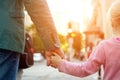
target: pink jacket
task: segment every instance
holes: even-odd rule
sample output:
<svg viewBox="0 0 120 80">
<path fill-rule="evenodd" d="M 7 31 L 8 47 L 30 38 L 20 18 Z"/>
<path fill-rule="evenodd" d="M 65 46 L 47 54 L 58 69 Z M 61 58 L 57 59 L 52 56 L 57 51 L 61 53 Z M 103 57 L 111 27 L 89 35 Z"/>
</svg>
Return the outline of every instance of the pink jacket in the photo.
<svg viewBox="0 0 120 80">
<path fill-rule="evenodd" d="M 120 60 L 119 62 L 120 58 L 120 40 L 119 42 L 116 38 L 112 38 L 110 39 L 101 41 L 99 45 L 94 49 L 90 57 L 86 62 L 82 64 L 76 63 L 68 62 L 64 60 L 61 60 L 61 61 L 58 68 L 60 72 L 63 72 L 74 76 L 83 77 L 87 76 L 94 73 L 98 71 L 101 65 L 103 65 L 104 69 L 104 78 L 102 79 L 107 80 L 120 80 Z"/>
</svg>

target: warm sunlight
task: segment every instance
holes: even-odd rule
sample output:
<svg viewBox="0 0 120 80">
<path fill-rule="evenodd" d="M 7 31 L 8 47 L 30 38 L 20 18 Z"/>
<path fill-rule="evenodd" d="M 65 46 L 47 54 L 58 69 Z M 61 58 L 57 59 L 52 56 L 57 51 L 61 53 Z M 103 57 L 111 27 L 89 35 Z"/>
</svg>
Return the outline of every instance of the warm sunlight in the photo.
<svg viewBox="0 0 120 80">
<path fill-rule="evenodd" d="M 91 4 L 90 5 L 90 0 L 47 0 L 50 7 L 51 12 L 53 16 L 55 24 L 57 28 L 58 32 L 62 33 L 63 34 L 67 34 L 67 29 L 69 20 L 70 21 L 72 21 L 76 23 L 74 26 L 74 27 L 78 29 L 75 30 L 78 30 L 82 32 L 84 31 L 86 27 L 85 27 L 86 25 L 85 24 L 86 22 L 84 21 L 88 21 L 91 16 L 93 10 Z"/>
</svg>

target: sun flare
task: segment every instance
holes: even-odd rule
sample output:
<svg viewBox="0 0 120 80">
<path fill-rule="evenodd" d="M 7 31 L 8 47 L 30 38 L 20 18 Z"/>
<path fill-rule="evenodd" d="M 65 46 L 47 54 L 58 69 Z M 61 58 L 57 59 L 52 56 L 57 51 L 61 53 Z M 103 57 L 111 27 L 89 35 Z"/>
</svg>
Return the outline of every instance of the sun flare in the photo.
<svg viewBox="0 0 120 80">
<path fill-rule="evenodd" d="M 79 31 L 82 32 L 84 31 L 86 27 L 85 26 L 84 24 L 86 20 L 89 20 L 87 19 L 91 18 L 92 12 L 93 11 L 92 7 L 90 3 L 90 0 L 68 0 L 70 1 L 66 0 L 47 0 L 48 2 L 48 4 L 50 8 L 55 24 L 59 33 L 66 34 L 67 34 L 67 29 L 68 23 L 69 21 L 73 21 L 79 23 Z"/>
</svg>

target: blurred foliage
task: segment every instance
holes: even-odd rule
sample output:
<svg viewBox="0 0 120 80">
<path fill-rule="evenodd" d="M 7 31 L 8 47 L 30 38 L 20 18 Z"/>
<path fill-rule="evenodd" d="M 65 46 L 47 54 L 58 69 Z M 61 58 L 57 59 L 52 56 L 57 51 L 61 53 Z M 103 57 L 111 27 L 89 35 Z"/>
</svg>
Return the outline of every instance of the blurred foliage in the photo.
<svg viewBox="0 0 120 80">
<path fill-rule="evenodd" d="M 58 33 L 61 45 L 61 47 L 64 51 L 66 54 L 68 51 L 68 49 L 69 45 L 67 39 L 67 37 L 65 35 L 59 34 Z"/>
<path fill-rule="evenodd" d="M 32 26 L 25 27 L 25 28 L 28 33 L 32 33 L 33 42 L 34 50 L 35 52 L 39 52 L 43 53 L 45 49 L 41 39 L 39 36 L 34 24 L 30 25 Z M 64 51 L 65 52 L 67 52 L 67 50 L 69 46 L 67 41 L 66 36 L 62 35 L 63 34 L 58 34 L 58 35 L 60 39 L 61 47 Z"/>
</svg>

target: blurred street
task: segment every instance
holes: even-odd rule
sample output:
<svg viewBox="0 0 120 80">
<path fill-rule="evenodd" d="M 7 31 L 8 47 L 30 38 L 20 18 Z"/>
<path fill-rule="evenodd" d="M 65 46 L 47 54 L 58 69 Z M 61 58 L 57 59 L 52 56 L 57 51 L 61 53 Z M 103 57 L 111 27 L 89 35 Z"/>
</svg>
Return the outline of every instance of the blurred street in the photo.
<svg viewBox="0 0 120 80">
<path fill-rule="evenodd" d="M 46 61 L 43 59 L 39 60 L 41 61 L 35 61 L 35 63 L 33 67 L 29 68 L 24 70 L 23 79 L 21 80 L 98 80 L 97 77 L 98 77 L 97 73 L 87 77 L 83 78 L 76 77 L 72 76 L 62 73 L 58 72 L 57 69 L 55 69 L 51 67 L 47 67 L 46 65 Z"/>
</svg>

